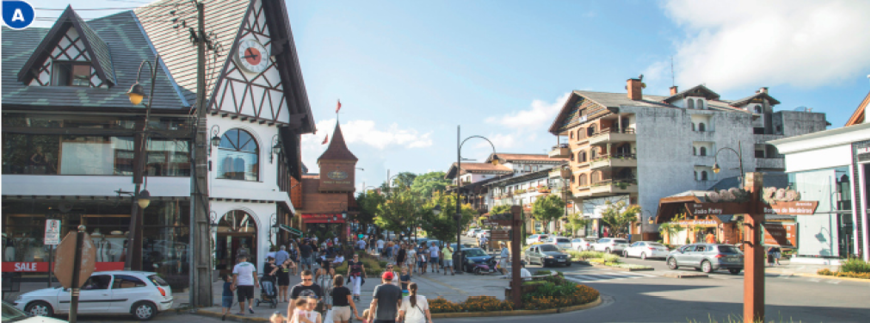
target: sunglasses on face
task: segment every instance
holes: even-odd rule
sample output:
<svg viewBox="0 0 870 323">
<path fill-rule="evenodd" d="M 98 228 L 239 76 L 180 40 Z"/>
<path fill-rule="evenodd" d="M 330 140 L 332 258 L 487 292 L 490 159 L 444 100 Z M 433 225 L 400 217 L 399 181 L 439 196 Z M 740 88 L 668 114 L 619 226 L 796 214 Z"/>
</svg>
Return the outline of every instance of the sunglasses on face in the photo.
<svg viewBox="0 0 870 323">
<path fill-rule="evenodd" d="M 309 278 L 307 279 L 302 279 L 302 281 L 311 281 L 314 279 Z"/>
</svg>

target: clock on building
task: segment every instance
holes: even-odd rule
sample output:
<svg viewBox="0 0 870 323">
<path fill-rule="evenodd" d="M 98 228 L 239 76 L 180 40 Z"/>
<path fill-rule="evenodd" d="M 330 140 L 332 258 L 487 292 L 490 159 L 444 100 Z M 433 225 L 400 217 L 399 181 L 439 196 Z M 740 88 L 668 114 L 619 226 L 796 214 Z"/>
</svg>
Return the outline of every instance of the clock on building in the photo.
<svg viewBox="0 0 870 323">
<path fill-rule="evenodd" d="M 242 69 L 248 72 L 255 73 L 261 73 L 267 68 L 269 61 L 269 54 L 263 45 L 253 39 L 248 39 L 239 43 L 236 59 Z"/>
</svg>

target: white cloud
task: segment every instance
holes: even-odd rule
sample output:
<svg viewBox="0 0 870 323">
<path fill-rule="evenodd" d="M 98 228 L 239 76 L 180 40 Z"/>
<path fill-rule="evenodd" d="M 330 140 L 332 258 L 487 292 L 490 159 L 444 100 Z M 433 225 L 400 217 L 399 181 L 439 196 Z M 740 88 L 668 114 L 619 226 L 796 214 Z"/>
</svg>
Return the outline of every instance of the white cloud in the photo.
<svg viewBox="0 0 870 323">
<path fill-rule="evenodd" d="M 665 13 L 674 21 L 685 28 L 688 38 L 678 43 L 674 60 L 678 83 L 685 87 L 705 83 L 719 92 L 743 86 L 770 86 L 786 84 L 802 87 L 814 87 L 861 75 L 870 67 L 870 38 L 864 36 L 865 31 L 870 30 L 870 1 L 852 1 L 773 0 L 767 1 L 743 0 L 721 1 L 669 0 L 664 5 Z M 656 79 L 665 79 L 670 62 L 659 62 L 646 69 Z"/>
<path fill-rule="evenodd" d="M 341 125 L 342 133 L 346 143 L 350 146 L 357 144 L 362 144 L 381 151 L 394 147 L 405 148 L 424 148 L 432 146 L 431 132 L 422 134 L 414 129 L 400 129 L 398 125 L 394 123 L 385 129 L 379 129 L 374 121 L 368 120 L 353 120 Z M 322 144 L 327 132 L 331 137 L 336 123 L 336 119 L 327 119 L 317 123 L 318 134 L 302 136 L 302 154 L 303 160 L 313 173 L 317 169 L 316 160 L 327 148 L 329 144 Z M 354 151 L 354 147 L 349 147 L 356 155 L 361 152 Z"/>
<path fill-rule="evenodd" d="M 571 92 L 562 95 L 553 102 L 546 102 L 542 100 L 533 100 L 529 109 L 515 112 L 511 112 L 502 116 L 490 117 L 485 120 L 487 123 L 503 125 L 520 131 L 527 130 L 540 130 L 542 127 L 550 125 L 568 98 Z"/>
</svg>

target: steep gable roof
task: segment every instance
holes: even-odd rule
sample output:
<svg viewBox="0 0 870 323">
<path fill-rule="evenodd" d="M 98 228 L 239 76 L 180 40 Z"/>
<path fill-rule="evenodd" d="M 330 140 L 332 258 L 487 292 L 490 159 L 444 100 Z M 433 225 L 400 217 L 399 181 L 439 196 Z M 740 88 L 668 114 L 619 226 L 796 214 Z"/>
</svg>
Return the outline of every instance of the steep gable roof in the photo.
<svg viewBox="0 0 870 323">
<path fill-rule="evenodd" d="M 345 160 L 358 161 L 358 159 L 347 147 L 339 124 L 337 121 L 333 134 L 332 139 L 327 149 L 318 159 L 318 163 L 322 160 Z"/>
<path fill-rule="evenodd" d="M 115 79 L 115 86 L 108 88 L 73 87 L 59 86 L 29 86 L 18 80 L 18 73 L 49 32 L 50 28 L 31 27 L 23 30 L 14 30 L 2 26 L 2 71 L 2 102 L 4 109 L 15 106 L 25 106 L 31 110 L 43 109 L 74 108 L 84 110 L 102 111 L 106 109 L 129 109 L 134 110 L 145 109 L 144 105 L 133 106 L 125 93 L 134 84 L 139 65 L 145 60 L 153 62 L 156 55 L 132 11 L 125 11 L 87 21 L 88 28 L 99 36 L 112 54 L 113 72 Z M 158 64 L 154 100 L 154 110 L 187 110 L 188 104 L 183 100 L 163 66 Z M 150 81 L 143 79 L 143 85 L 150 88 Z"/>
<path fill-rule="evenodd" d="M 740 99 L 731 102 L 731 106 L 735 107 L 739 107 L 748 104 L 753 100 L 757 98 L 763 99 L 767 99 L 771 106 L 774 105 L 780 104 L 780 102 L 765 92 L 760 92 L 750 96 Z"/>
<path fill-rule="evenodd" d="M 720 95 L 714 92 L 702 84 L 678 93 L 666 98 L 662 101 L 667 103 L 671 103 L 680 99 L 682 99 L 688 96 L 701 96 L 708 100 L 720 100 Z"/>
<path fill-rule="evenodd" d="M 865 117 L 865 111 L 867 107 L 870 102 L 870 91 L 868 93 L 853 114 L 849 119 L 845 125 L 846 126 L 851 126 L 859 124 L 864 123 Z"/>
<path fill-rule="evenodd" d="M 90 61 L 100 79 L 108 83 L 109 88 L 117 84 L 110 51 L 107 45 L 99 35 L 85 22 L 80 18 L 70 5 L 68 6 L 42 40 L 22 67 L 18 74 L 18 81 L 26 84 L 37 75 L 37 71 L 43 62 L 48 58 L 51 51 L 63 38 L 69 28 L 75 28 L 81 38 Z"/>
</svg>

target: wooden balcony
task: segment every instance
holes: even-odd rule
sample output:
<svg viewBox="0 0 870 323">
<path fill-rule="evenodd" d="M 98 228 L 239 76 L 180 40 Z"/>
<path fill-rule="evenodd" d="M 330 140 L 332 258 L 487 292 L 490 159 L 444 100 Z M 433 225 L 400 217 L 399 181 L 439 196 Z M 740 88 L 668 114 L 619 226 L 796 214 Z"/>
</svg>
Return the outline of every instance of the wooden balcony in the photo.
<svg viewBox="0 0 870 323">
<path fill-rule="evenodd" d="M 557 146 L 555 146 L 550 150 L 548 154 L 549 158 L 569 158 L 571 154 L 568 144 L 561 144 Z"/>
<path fill-rule="evenodd" d="M 636 135 L 633 128 L 624 129 L 624 131 L 619 131 L 613 128 L 605 128 L 600 131 L 593 134 L 589 139 L 589 145 L 600 145 L 609 143 L 626 142 L 636 142 Z"/>
<path fill-rule="evenodd" d="M 598 197 L 625 194 L 638 193 L 638 188 L 636 180 L 625 180 L 617 179 L 615 180 L 604 180 L 579 189 L 574 195 L 576 197 Z"/>
<path fill-rule="evenodd" d="M 616 154 L 611 156 L 607 155 L 597 158 L 590 163 L 590 169 L 594 170 L 597 169 L 607 168 L 622 167 L 637 167 L 637 163 L 636 156 L 632 154 Z"/>
</svg>

